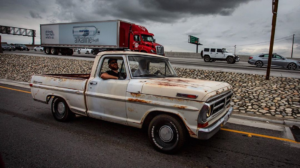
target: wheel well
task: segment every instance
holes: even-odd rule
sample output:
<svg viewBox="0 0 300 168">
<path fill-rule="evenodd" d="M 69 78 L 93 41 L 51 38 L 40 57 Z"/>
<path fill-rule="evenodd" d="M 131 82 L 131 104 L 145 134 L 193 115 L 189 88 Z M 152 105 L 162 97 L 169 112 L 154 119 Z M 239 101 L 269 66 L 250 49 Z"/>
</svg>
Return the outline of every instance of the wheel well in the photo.
<svg viewBox="0 0 300 168">
<path fill-rule="evenodd" d="M 185 128 L 188 133 L 188 131 L 187 127 L 183 120 L 180 116 L 173 113 L 166 112 L 156 111 L 152 111 L 154 112 L 150 112 L 146 117 L 143 122 L 142 128 L 143 130 L 147 130 L 150 123 L 153 118 L 157 116 L 162 114 L 166 114 L 178 119 L 181 122 Z"/>
</svg>

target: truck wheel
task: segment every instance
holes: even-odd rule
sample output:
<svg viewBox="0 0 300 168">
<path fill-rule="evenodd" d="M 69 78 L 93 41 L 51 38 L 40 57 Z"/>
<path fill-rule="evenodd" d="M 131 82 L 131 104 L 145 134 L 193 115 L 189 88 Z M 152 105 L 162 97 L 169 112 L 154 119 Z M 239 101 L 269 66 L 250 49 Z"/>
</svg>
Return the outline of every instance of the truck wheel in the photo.
<svg viewBox="0 0 300 168">
<path fill-rule="evenodd" d="M 211 59 L 210 56 L 204 56 L 204 61 L 206 62 L 210 62 Z"/>
<path fill-rule="evenodd" d="M 50 54 L 50 48 L 46 48 L 45 51 L 46 54 Z"/>
<path fill-rule="evenodd" d="M 57 97 L 53 99 L 51 109 L 52 113 L 54 117 L 57 121 L 62 121 L 62 122 L 70 120 L 71 118 L 75 116 L 75 114 L 71 112 L 67 104 L 64 100 L 64 99 Z"/>
<path fill-rule="evenodd" d="M 67 55 L 72 56 L 73 54 L 73 50 L 72 49 L 68 49 L 67 51 Z"/>
<path fill-rule="evenodd" d="M 263 62 L 262 61 L 258 61 L 256 62 L 255 63 L 256 67 L 261 68 L 263 66 Z"/>
<path fill-rule="evenodd" d="M 58 55 L 58 53 L 57 48 L 51 48 L 51 54 L 54 55 Z"/>
<path fill-rule="evenodd" d="M 151 142 L 155 149 L 161 152 L 166 153 L 172 153 L 176 152 L 183 146 L 185 141 L 186 141 L 186 130 L 181 122 L 177 119 L 169 115 L 164 114 L 156 116 L 152 120 L 148 128 L 148 134 L 150 142 Z"/>
<path fill-rule="evenodd" d="M 230 56 L 231 57 L 227 57 L 227 59 L 226 59 L 228 64 L 233 64 L 234 62 L 234 58 Z"/>
</svg>

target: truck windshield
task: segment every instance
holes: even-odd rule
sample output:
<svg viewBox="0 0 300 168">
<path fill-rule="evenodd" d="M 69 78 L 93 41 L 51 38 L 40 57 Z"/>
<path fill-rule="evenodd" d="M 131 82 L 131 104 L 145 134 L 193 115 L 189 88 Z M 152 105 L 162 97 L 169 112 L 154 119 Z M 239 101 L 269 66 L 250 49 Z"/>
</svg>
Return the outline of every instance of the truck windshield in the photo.
<svg viewBox="0 0 300 168">
<path fill-rule="evenodd" d="M 170 64 L 168 59 L 143 55 L 139 55 L 139 56 L 134 55 L 132 56 L 128 56 L 129 64 L 130 69 L 132 77 L 160 78 L 169 77 L 175 77 L 177 76 L 174 70 Z"/>
<path fill-rule="evenodd" d="M 143 40 L 143 41 L 148 42 L 154 42 L 154 40 L 152 36 L 148 35 L 141 35 Z"/>
</svg>

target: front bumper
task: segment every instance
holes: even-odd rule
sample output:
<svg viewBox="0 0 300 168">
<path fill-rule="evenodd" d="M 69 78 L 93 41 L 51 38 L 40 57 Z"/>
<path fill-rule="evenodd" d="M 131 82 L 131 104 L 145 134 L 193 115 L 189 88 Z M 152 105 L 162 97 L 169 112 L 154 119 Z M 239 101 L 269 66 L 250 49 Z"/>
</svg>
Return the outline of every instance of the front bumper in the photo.
<svg viewBox="0 0 300 168">
<path fill-rule="evenodd" d="M 255 63 L 255 61 L 250 59 L 249 61 L 248 59 L 248 63 L 252 65 L 256 64 Z"/>
<path fill-rule="evenodd" d="M 208 127 L 204 128 L 200 128 L 198 131 L 198 139 L 208 139 L 210 138 L 217 133 L 220 129 L 222 124 L 225 125 L 227 122 L 232 112 L 233 108 L 231 107 L 230 107 L 226 114 L 216 122 L 212 125 Z"/>
</svg>

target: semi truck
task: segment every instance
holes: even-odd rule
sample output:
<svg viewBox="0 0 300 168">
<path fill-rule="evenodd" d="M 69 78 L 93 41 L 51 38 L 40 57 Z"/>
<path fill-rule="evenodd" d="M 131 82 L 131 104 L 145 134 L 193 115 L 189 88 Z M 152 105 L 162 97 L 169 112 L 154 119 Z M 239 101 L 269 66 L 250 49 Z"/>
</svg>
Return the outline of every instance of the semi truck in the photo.
<svg viewBox="0 0 300 168">
<path fill-rule="evenodd" d="M 66 23 L 42 24 L 41 23 L 40 28 L 41 46 L 44 47 L 44 52 L 47 54 L 58 55 L 59 53 L 62 55 L 73 55 L 73 48 L 88 48 L 92 49 L 94 55 L 101 51 L 118 50 L 127 50 L 164 55 L 164 47 L 161 45 L 155 42 L 154 35 L 148 31 L 145 27 L 131 23 L 119 20 L 114 20 L 110 21 L 81 22 Z"/>
</svg>

